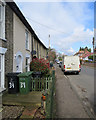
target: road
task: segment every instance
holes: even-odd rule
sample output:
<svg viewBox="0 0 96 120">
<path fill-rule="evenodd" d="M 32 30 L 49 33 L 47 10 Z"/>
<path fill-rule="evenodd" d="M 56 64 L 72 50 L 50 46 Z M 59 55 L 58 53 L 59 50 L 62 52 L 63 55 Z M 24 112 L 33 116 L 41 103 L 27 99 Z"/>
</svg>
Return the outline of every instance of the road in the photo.
<svg viewBox="0 0 96 120">
<path fill-rule="evenodd" d="M 88 98 L 88 99 L 93 107 L 94 103 L 94 73 L 96 72 L 96 68 L 95 71 L 93 68 L 85 66 L 82 66 L 81 71 L 79 75 L 71 74 L 66 75 L 67 79 L 68 77 L 70 81 L 75 85 L 76 85 L 76 86 L 81 92 L 85 94 L 86 98 Z M 96 79 L 96 74 L 95 77 Z"/>
<path fill-rule="evenodd" d="M 55 83 L 56 91 L 56 114 L 57 118 L 87 118 L 85 119 L 89 118 L 89 115 L 84 108 L 84 106 L 78 98 L 74 91 L 70 85 L 68 79 L 56 64 L 55 68 L 56 66 L 56 72 L 55 70 L 56 78 L 56 85 Z"/>
</svg>

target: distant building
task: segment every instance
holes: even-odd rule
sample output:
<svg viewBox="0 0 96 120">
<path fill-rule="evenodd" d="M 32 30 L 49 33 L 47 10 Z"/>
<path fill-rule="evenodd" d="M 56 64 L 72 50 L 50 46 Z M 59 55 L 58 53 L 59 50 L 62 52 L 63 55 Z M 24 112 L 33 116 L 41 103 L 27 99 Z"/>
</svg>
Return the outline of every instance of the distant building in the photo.
<svg viewBox="0 0 96 120">
<path fill-rule="evenodd" d="M 84 53 L 83 49 L 82 51 L 80 51 L 74 54 L 77 55 L 78 55 L 81 61 L 83 59 L 82 56 Z"/>
<path fill-rule="evenodd" d="M 87 49 L 83 50 L 82 50 L 74 54 L 77 55 L 80 57 L 80 60 L 88 60 L 88 57 L 92 55 L 94 53 L 89 52 Z"/>
</svg>

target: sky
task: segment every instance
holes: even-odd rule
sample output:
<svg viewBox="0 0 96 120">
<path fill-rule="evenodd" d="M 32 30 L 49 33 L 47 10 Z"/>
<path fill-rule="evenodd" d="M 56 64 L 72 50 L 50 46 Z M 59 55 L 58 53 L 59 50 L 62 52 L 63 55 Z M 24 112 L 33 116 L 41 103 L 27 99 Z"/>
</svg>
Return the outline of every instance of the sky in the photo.
<svg viewBox="0 0 96 120">
<path fill-rule="evenodd" d="M 49 47 L 49 33 L 50 35 L 50 46 L 55 49 L 57 50 L 55 51 L 62 53 L 62 54 L 71 55 L 75 53 L 79 50 L 80 47 L 85 47 L 87 46 L 92 49 L 92 41 L 94 34 L 94 2 L 53 2 L 19 2 L 17 1 L 16 3 L 28 21 L 39 38 L 44 44 L 45 46 Z"/>
</svg>

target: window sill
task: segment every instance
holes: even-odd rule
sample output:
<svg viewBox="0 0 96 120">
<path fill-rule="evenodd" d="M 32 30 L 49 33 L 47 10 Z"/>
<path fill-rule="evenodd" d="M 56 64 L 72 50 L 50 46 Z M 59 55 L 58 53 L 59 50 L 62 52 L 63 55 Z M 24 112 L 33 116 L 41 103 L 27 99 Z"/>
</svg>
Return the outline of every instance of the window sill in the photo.
<svg viewBox="0 0 96 120">
<path fill-rule="evenodd" d="M 25 50 L 30 52 L 30 50 L 28 49 Z"/>
<path fill-rule="evenodd" d="M 6 41 L 8 40 L 4 38 L 2 38 L 0 37 L 1 40 Z"/>
</svg>

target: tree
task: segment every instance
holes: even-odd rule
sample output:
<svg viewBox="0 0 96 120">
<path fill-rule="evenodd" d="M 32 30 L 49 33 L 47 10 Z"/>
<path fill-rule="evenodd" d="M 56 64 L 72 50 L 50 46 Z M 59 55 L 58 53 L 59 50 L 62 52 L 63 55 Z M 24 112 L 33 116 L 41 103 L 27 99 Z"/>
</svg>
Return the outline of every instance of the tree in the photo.
<svg viewBox="0 0 96 120">
<path fill-rule="evenodd" d="M 91 52 L 91 48 L 89 48 L 88 51 Z"/>
<path fill-rule="evenodd" d="M 62 57 L 58 57 L 59 61 L 62 61 Z"/>
<path fill-rule="evenodd" d="M 90 56 L 87 58 L 93 60 L 93 56 Z"/>
<path fill-rule="evenodd" d="M 50 61 L 54 61 L 56 58 L 56 53 L 54 49 L 51 49 L 48 54 L 48 60 Z"/>
<path fill-rule="evenodd" d="M 80 47 L 79 51 L 81 51 L 83 49 Z"/>
<path fill-rule="evenodd" d="M 86 49 L 90 52 L 91 52 L 91 48 L 89 48 L 86 46 L 85 48 L 81 47 L 80 48 L 80 49 L 78 50 L 83 51 Z"/>
</svg>

